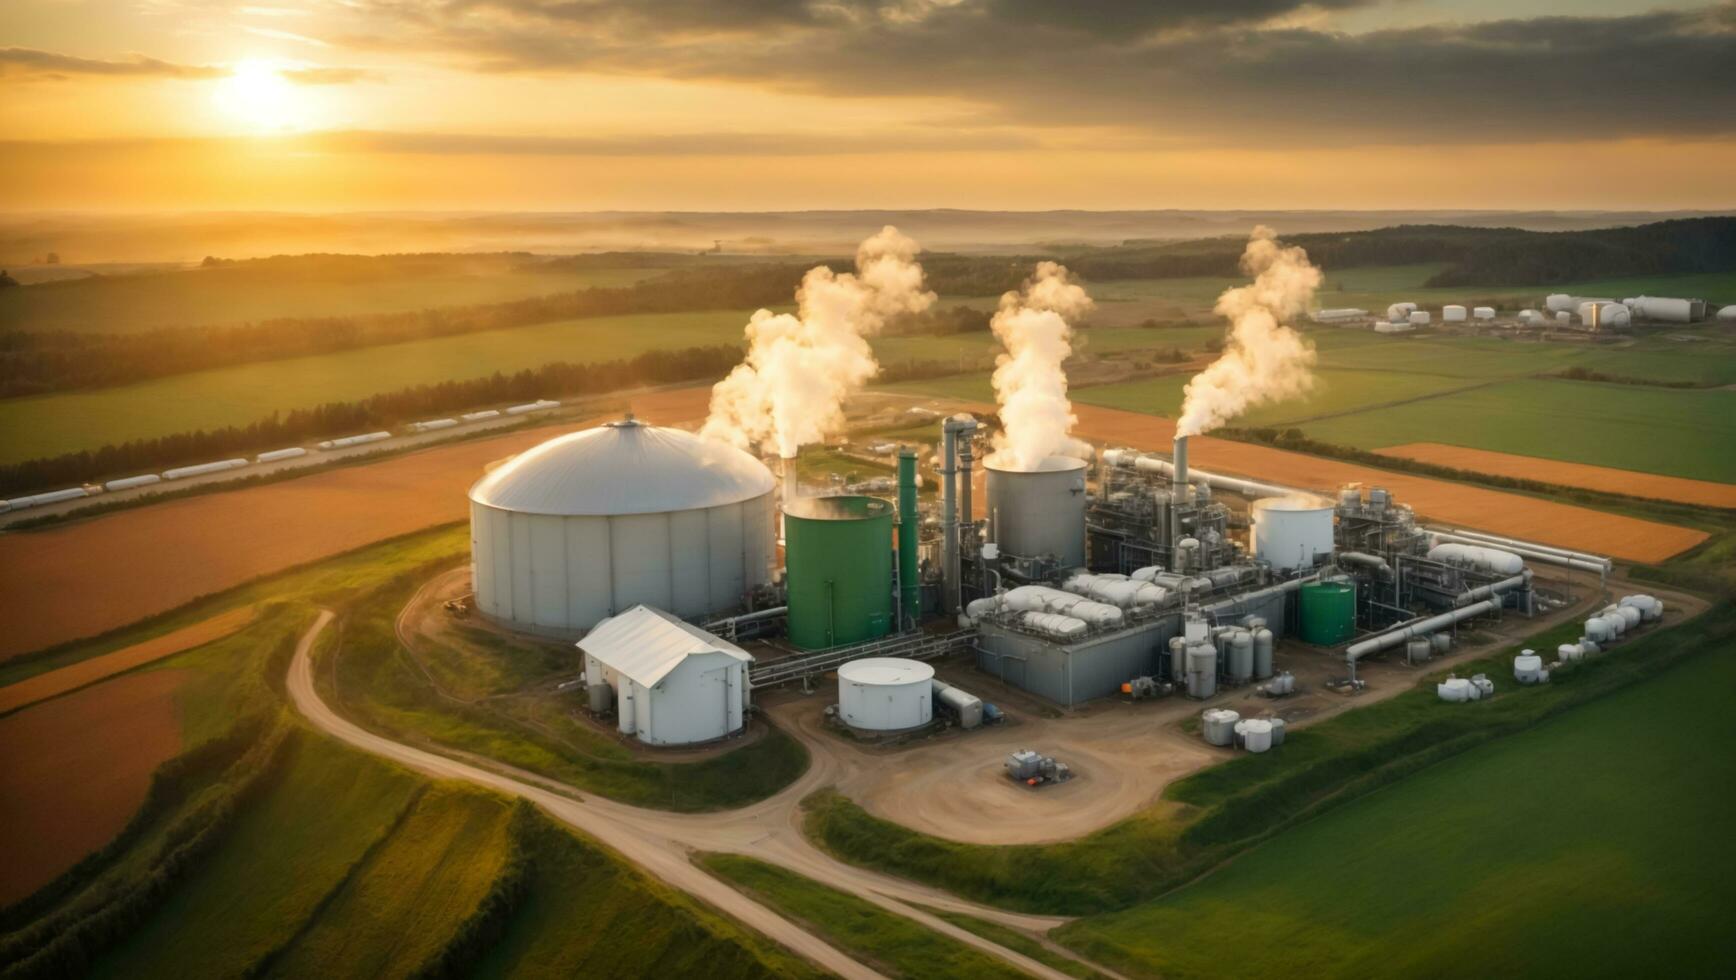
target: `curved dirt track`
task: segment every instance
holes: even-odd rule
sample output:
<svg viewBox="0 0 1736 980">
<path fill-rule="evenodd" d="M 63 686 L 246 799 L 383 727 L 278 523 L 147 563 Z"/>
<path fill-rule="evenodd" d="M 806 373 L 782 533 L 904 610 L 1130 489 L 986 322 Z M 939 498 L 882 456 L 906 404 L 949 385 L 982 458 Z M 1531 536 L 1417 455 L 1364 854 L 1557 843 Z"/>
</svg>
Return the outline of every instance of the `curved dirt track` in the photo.
<svg viewBox="0 0 1736 980">
<path fill-rule="evenodd" d="M 815 963 L 844 977 L 871 978 L 879 975 L 782 916 L 739 893 L 689 861 L 691 851 L 721 851 L 749 855 L 789 869 L 848 892 L 1001 959 L 1026 973 L 1051 980 L 1065 980 L 1066 975 L 907 904 L 914 902 L 945 910 L 963 912 L 1030 932 L 1043 932 L 1068 920 L 1058 917 L 1023 915 L 964 902 L 949 894 L 839 862 L 814 848 L 800 832 L 799 800 L 836 777 L 837 762 L 818 745 L 807 773 L 779 794 L 746 808 L 716 814 L 678 814 L 638 808 L 574 792 L 533 774 L 482 767 L 393 741 L 343 719 L 321 700 L 314 686 L 310 653 L 313 642 L 334 617 L 325 610 L 299 642 L 286 681 L 294 706 L 318 729 L 355 747 L 439 778 L 462 780 L 534 802 L 556 818 L 596 838 L 662 881 L 722 910 Z"/>
</svg>

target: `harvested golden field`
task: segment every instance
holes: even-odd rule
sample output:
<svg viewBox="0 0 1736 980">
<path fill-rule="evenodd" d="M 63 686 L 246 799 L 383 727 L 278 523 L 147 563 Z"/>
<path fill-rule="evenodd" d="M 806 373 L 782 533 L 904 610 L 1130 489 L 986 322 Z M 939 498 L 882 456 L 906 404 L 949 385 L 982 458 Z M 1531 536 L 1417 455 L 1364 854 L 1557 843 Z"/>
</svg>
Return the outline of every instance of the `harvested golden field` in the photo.
<svg viewBox="0 0 1736 980">
<path fill-rule="evenodd" d="M 101 656 L 95 657 L 0 688 L 0 714 L 84 687 L 109 677 L 233 634 L 254 621 L 257 609 L 248 606 L 229 611 L 200 622 Z"/>
<path fill-rule="evenodd" d="M 1420 442 L 1378 449 L 1381 454 L 1486 474 L 1579 487 L 1605 492 L 1720 508 L 1736 508 L 1736 484 L 1666 476 L 1430 442 Z"/>
<path fill-rule="evenodd" d="M 489 464 L 565 432 L 597 424 L 595 417 L 437 447 L 371 464 L 355 465 L 273 484 L 164 502 L 44 530 L 0 535 L 0 659 L 94 636 L 259 577 L 418 530 L 464 519 L 468 513 L 467 491 Z M 639 418 L 662 424 L 688 421 L 704 414 L 709 387 L 652 393 L 631 400 Z"/>
<path fill-rule="evenodd" d="M 175 690 L 188 675 L 177 670 L 156 670 L 113 679 L 0 719 L 0 905 L 16 901 L 44 885 L 114 837 L 143 802 L 153 770 L 180 750 L 180 728 L 174 702 Z"/>
</svg>

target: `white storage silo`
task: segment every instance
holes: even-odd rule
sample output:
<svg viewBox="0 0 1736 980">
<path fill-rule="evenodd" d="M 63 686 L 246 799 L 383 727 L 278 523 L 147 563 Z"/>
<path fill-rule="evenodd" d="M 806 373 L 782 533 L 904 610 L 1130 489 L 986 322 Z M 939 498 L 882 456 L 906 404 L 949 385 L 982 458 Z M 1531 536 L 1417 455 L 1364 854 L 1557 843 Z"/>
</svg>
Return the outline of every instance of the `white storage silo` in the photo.
<svg viewBox="0 0 1736 980">
<path fill-rule="evenodd" d="M 1311 567 L 1318 556 L 1332 554 L 1334 505 L 1326 498 L 1297 494 L 1283 497 L 1259 499 L 1251 507 L 1253 527 L 1251 534 L 1254 558 L 1269 562 L 1274 568 L 1284 570 Z"/>
<path fill-rule="evenodd" d="M 761 462 L 739 449 L 680 430 L 646 425 L 629 420 L 563 435 L 532 448 L 491 471 L 470 489 L 475 606 L 484 614 L 513 627 L 558 635 L 585 630 L 614 614 L 643 603 L 687 620 L 738 608 L 747 592 L 770 581 L 775 556 L 774 477 Z"/>
<path fill-rule="evenodd" d="M 1064 569 L 1085 565 L 1086 461 L 1073 457 L 1049 456 L 1034 470 L 1019 470 L 986 463 L 987 535 L 1003 553 L 1023 557 L 1054 556 Z"/>
<path fill-rule="evenodd" d="M 923 726 L 931 721 L 934 671 L 928 664 L 901 658 L 866 658 L 845 663 L 838 669 L 839 713 L 843 721 L 853 728 L 874 732 L 896 732 Z"/>
<path fill-rule="evenodd" d="M 1450 304 L 1442 307 L 1442 320 L 1445 322 L 1464 322 L 1467 318 L 1467 309 L 1464 305 Z"/>
</svg>

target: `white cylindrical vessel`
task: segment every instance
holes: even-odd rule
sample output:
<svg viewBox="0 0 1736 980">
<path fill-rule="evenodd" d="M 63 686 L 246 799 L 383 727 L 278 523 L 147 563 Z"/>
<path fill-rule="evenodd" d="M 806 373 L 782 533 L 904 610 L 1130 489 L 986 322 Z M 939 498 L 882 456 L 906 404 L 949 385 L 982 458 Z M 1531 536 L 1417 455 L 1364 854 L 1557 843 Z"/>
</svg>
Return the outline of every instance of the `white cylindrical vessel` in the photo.
<svg viewBox="0 0 1736 980">
<path fill-rule="evenodd" d="M 161 475 L 164 480 L 173 480 L 216 473 L 248 466 L 250 462 L 243 457 L 214 462 L 174 468 L 163 471 Z"/>
<path fill-rule="evenodd" d="M 1442 320 L 1445 322 L 1464 322 L 1467 318 L 1467 310 L 1464 305 L 1450 304 L 1442 307 Z"/>
<path fill-rule="evenodd" d="M 1249 752 L 1258 753 L 1267 751 L 1273 746 L 1273 726 L 1269 721 L 1262 719 L 1250 719 L 1243 722 L 1243 738 L 1244 746 Z"/>
<path fill-rule="evenodd" d="M 1464 702 L 1473 698 L 1471 681 L 1464 678 L 1450 678 L 1445 681 L 1437 684 L 1437 694 L 1442 700 L 1452 702 Z"/>
<path fill-rule="evenodd" d="M 1064 569 L 1085 565 L 1086 461 L 1074 457 L 1050 456 L 1035 470 L 1023 471 L 986 463 L 987 523 L 985 538 L 995 542 L 1002 553 L 1030 558 L 1046 555 L 1054 557 Z"/>
<path fill-rule="evenodd" d="M 1257 500 L 1251 505 L 1253 557 L 1269 562 L 1275 569 L 1288 570 L 1311 567 L 1319 557 L 1333 553 L 1333 529 L 1334 505 L 1329 499 L 1308 495 L 1291 495 Z"/>
<path fill-rule="evenodd" d="M 267 463 L 306 456 L 309 451 L 302 447 L 292 447 L 278 450 L 263 452 L 256 456 L 256 463 Z"/>
<path fill-rule="evenodd" d="M 1238 630 L 1231 634 L 1227 649 L 1227 668 L 1226 673 L 1233 682 L 1244 683 L 1251 679 L 1254 673 L 1254 642 L 1252 634 L 1244 630 Z"/>
<path fill-rule="evenodd" d="M 1235 726 L 1239 720 L 1238 712 L 1228 709 L 1215 708 L 1206 710 L 1202 715 L 1202 735 L 1209 744 L 1228 747 L 1233 743 Z"/>
<path fill-rule="evenodd" d="M 771 581 L 775 558 L 774 477 L 760 461 L 733 446 L 676 429 L 653 427 L 630 420 L 567 434 L 538 445 L 488 473 L 470 489 L 473 582 L 478 610 L 491 618 L 517 628 L 559 635 L 586 630 L 606 618 L 642 603 L 689 620 L 739 608 L 748 592 Z"/>
<path fill-rule="evenodd" d="M 1506 575 L 1517 575 L 1525 569 L 1523 559 L 1514 553 L 1491 547 L 1457 543 L 1441 543 L 1431 548 L 1426 556 L 1432 560 L 1471 566 Z"/>
<path fill-rule="evenodd" d="M 1271 677 L 1273 673 L 1273 659 L 1275 640 L 1273 632 L 1269 629 L 1262 626 L 1253 631 L 1254 653 L 1254 677 L 1261 680 Z"/>
<path fill-rule="evenodd" d="M 104 489 L 111 492 L 151 485 L 161 482 L 162 477 L 154 473 L 108 481 L 104 485 Z"/>
<path fill-rule="evenodd" d="M 1543 664 L 1542 657 L 1529 650 L 1525 650 L 1519 655 L 1515 657 L 1513 666 L 1515 679 L 1520 683 L 1525 684 L 1537 683 Z"/>
<path fill-rule="evenodd" d="M 1205 699 L 1214 696 L 1216 692 L 1217 662 L 1217 652 L 1210 643 L 1197 643 L 1188 645 L 1186 658 L 1187 666 L 1186 680 L 1188 696 L 1197 699 Z"/>
<path fill-rule="evenodd" d="M 463 422 L 470 423 L 500 417 L 502 413 L 498 410 L 490 409 L 461 414 L 460 418 Z"/>
<path fill-rule="evenodd" d="M 1430 657 L 1432 645 L 1427 637 L 1413 637 L 1406 642 L 1406 659 L 1408 663 L 1413 665 L 1426 662 Z"/>
<path fill-rule="evenodd" d="M 932 685 L 934 670 L 929 664 L 900 658 L 869 658 L 845 663 L 838 670 L 840 718 L 852 728 L 875 732 L 895 732 L 920 727 L 932 719 Z"/>
</svg>

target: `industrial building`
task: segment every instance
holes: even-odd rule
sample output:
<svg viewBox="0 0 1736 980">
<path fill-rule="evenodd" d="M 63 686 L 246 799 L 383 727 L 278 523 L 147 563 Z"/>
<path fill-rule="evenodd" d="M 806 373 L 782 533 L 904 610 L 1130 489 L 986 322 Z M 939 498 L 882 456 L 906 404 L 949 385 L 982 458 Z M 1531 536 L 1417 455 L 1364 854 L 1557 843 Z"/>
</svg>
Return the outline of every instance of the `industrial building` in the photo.
<svg viewBox="0 0 1736 980">
<path fill-rule="evenodd" d="M 487 474 L 470 489 L 474 601 L 479 612 L 513 628 L 554 635 L 574 635 L 636 605 L 645 604 L 684 618 L 700 618 L 745 607 L 754 591 L 771 583 L 775 556 L 774 477 L 763 463 L 739 449 L 677 429 L 646 425 L 631 418 L 562 436 L 525 451 Z"/>
<path fill-rule="evenodd" d="M 660 610 L 638 605 L 597 625 L 577 644 L 584 656 L 584 673 L 591 709 L 599 714 L 613 704 L 619 731 L 650 745 L 666 746 L 698 743 L 719 739 L 742 729 L 750 698 L 746 667 L 754 659 L 739 647 Z"/>
</svg>

